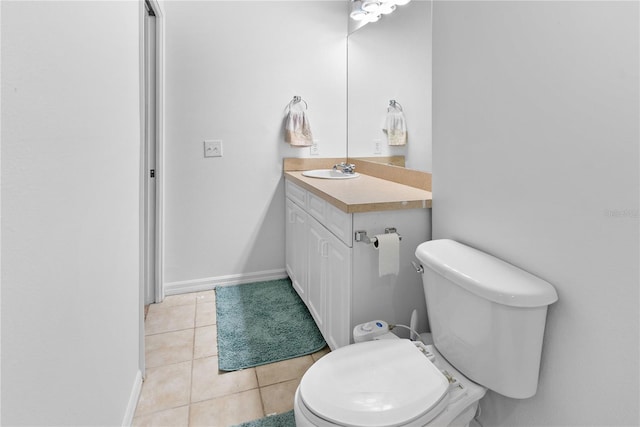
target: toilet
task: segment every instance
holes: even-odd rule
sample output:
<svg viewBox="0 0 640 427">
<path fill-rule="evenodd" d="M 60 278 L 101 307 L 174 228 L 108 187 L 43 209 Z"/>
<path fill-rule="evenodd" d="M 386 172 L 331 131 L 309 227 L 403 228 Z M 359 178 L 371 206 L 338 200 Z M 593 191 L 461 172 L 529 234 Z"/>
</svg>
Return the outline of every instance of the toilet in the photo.
<svg viewBox="0 0 640 427">
<path fill-rule="evenodd" d="M 511 398 L 524 399 L 536 394 L 547 307 L 557 300 L 557 293 L 551 284 L 497 258 L 452 240 L 444 239 L 425 242 L 418 246 L 416 254 L 423 268 L 423 281 L 433 346 L 402 339 L 385 339 L 363 342 L 342 347 L 321 358 L 305 373 L 295 394 L 294 405 L 295 420 L 298 427 L 313 426 L 385 427 L 390 426 L 467 426 L 475 416 L 480 399 L 490 390 Z"/>
</svg>

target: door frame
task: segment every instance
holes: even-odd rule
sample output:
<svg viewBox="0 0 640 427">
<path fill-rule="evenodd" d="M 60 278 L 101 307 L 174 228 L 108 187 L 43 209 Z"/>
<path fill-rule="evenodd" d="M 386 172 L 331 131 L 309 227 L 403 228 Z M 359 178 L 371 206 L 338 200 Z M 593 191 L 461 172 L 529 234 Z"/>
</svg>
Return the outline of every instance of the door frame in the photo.
<svg viewBox="0 0 640 427">
<path fill-rule="evenodd" d="M 146 276 L 145 252 L 150 243 L 145 237 L 146 221 L 145 210 L 149 172 L 146 162 L 146 128 L 145 124 L 146 106 L 145 33 L 146 5 L 148 5 L 155 15 L 155 56 L 156 82 L 155 86 L 156 102 L 156 152 L 155 179 L 156 185 L 155 220 L 155 303 L 163 302 L 164 296 L 163 262 L 164 258 L 164 112 L 164 61 L 165 29 L 164 12 L 158 0 L 139 0 L 139 53 L 140 99 L 140 222 L 139 239 L 140 243 L 139 254 L 140 265 L 139 270 L 139 305 L 140 309 L 139 340 L 139 366 L 144 378 L 145 368 L 144 331 L 145 296 Z"/>
</svg>

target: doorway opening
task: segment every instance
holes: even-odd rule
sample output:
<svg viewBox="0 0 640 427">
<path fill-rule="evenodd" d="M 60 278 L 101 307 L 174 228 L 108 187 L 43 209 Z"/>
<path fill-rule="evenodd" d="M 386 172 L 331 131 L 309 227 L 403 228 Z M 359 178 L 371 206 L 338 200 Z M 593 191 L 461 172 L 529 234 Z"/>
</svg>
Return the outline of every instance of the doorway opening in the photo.
<svg viewBox="0 0 640 427">
<path fill-rule="evenodd" d="M 140 306 L 141 310 L 140 323 L 140 369 L 144 374 L 144 328 L 145 308 L 148 304 L 161 302 L 164 298 L 163 279 L 163 142 L 163 117 L 164 95 L 163 91 L 164 37 L 163 12 L 157 0 L 143 0 L 140 7 L 140 73 L 141 81 L 140 94 L 141 116 L 141 166 L 140 235 Z"/>
<path fill-rule="evenodd" d="M 162 157 L 163 135 L 163 65 L 163 28 L 162 13 L 157 0 L 144 0 L 143 46 L 143 80 L 142 89 L 143 95 L 142 109 L 143 157 L 142 161 L 143 179 L 143 186 L 142 190 L 144 223 L 143 262 L 144 304 L 161 302 L 164 298 L 162 274 L 162 214 L 163 164 Z"/>
</svg>

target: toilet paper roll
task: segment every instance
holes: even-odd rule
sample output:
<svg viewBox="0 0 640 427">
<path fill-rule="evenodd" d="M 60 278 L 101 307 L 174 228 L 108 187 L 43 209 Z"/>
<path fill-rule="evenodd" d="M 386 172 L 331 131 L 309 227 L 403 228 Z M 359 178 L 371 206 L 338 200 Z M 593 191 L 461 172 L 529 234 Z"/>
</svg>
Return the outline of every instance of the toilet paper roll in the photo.
<svg viewBox="0 0 640 427">
<path fill-rule="evenodd" d="M 375 246 L 378 250 L 379 272 L 379 276 L 382 277 L 388 275 L 397 275 L 399 271 L 399 243 L 400 241 L 398 233 L 388 233 L 384 234 L 376 235 L 377 241 Z"/>
</svg>

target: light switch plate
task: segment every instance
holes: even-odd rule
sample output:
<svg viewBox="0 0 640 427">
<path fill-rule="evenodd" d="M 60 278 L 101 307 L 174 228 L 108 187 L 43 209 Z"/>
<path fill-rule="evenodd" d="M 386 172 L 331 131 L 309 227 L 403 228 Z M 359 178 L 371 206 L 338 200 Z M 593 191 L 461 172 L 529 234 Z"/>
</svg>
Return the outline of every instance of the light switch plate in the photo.
<svg viewBox="0 0 640 427">
<path fill-rule="evenodd" d="M 221 140 L 204 140 L 204 157 L 222 157 L 223 153 L 223 148 Z"/>
</svg>

